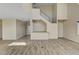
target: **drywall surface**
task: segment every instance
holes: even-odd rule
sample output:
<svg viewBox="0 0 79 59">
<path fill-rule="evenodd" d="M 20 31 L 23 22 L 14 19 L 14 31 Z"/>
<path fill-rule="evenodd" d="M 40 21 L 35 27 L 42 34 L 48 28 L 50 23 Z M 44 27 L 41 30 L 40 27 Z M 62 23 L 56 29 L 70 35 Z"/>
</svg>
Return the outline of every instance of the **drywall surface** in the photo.
<svg viewBox="0 0 79 59">
<path fill-rule="evenodd" d="M 49 33 L 48 36 L 49 34 L 49 39 L 58 39 L 58 23 L 52 23 L 48 21 L 42 17 L 41 18 L 42 21 L 46 22 L 47 26 L 47 32 Z"/>
<path fill-rule="evenodd" d="M 51 23 L 47 25 L 47 30 L 49 33 L 49 39 L 58 39 L 58 24 L 56 23 L 52 24 L 54 23 L 51 24 Z"/>
<path fill-rule="evenodd" d="M 0 6 L 0 18 L 18 18 L 24 20 L 29 20 L 27 19 L 32 17 L 32 4 L 30 3 L 1 3 Z"/>
<path fill-rule="evenodd" d="M 25 22 L 20 20 L 16 20 L 16 39 L 18 39 L 26 35 L 25 28 L 26 30 L 25 23 Z"/>
<path fill-rule="evenodd" d="M 65 3 L 57 3 L 57 19 L 60 20 L 67 19 L 67 4 Z"/>
<path fill-rule="evenodd" d="M 41 5 L 40 8 L 43 13 L 44 13 L 52 20 L 53 17 L 56 17 L 56 5 Z"/>
<path fill-rule="evenodd" d="M 58 37 L 63 37 L 63 22 L 58 22 Z"/>
<path fill-rule="evenodd" d="M 39 21 L 34 21 L 33 24 L 33 31 L 36 32 L 34 31 L 38 32 L 39 31 L 40 32 L 42 32 L 40 31 L 45 32 L 47 28 L 46 24 L 42 21 L 38 20 Z"/>
<path fill-rule="evenodd" d="M 26 35 L 30 35 L 31 30 L 30 25 L 30 21 L 26 21 L 25 25 L 26 29 Z"/>
<path fill-rule="evenodd" d="M 79 42 L 79 35 L 77 33 L 77 22 L 75 21 L 79 20 L 79 5 L 72 3 L 74 4 L 68 4 L 68 20 L 64 22 L 64 27 L 63 25 L 64 29 L 64 37 L 74 41 L 77 42 Z"/>
<path fill-rule="evenodd" d="M 48 32 L 41 32 L 43 33 L 39 32 L 34 32 L 32 33 L 31 34 L 31 39 L 34 40 L 48 40 L 49 39 L 48 36 Z"/>
<path fill-rule="evenodd" d="M 0 20 L 0 38 L 2 38 L 2 20 Z"/>
<path fill-rule="evenodd" d="M 3 40 L 16 40 L 16 19 L 3 19 L 2 22 L 2 36 Z"/>
</svg>

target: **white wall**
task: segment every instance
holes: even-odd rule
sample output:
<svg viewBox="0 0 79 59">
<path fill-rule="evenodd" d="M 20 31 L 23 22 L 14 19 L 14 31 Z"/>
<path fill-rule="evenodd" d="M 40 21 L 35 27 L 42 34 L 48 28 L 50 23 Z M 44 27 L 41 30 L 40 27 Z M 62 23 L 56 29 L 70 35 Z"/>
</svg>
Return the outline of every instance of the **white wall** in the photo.
<svg viewBox="0 0 79 59">
<path fill-rule="evenodd" d="M 42 17 L 41 18 L 42 21 L 46 22 L 47 26 L 47 32 L 49 33 L 48 36 L 49 34 L 49 39 L 58 39 L 58 23 L 53 23 L 49 22 L 45 19 Z"/>
<path fill-rule="evenodd" d="M 44 22 L 40 20 L 36 21 L 34 19 L 33 24 L 33 31 L 41 31 L 45 32 L 47 28 L 46 24 Z"/>
<path fill-rule="evenodd" d="M 31 39 L 34 40 L 48 40 L 49 39 L 48 35 L 49 36 L 48 34 L 50 33 L 46 32 L 41 32 L 43 33 L 39 32 L 35 32 L 31 33 Z"/>
<path fill-rule="evenodd" d="M 60 20 L 67 19 L 67 4 L 65 3 L 57 3 L 57 19 Z"/>
<path fill-rule="evenodd" d="M 40 5 L 40 9 L 48 16 L 49 16 L 50 20 L 51 19 L 54 17 L 56 17 L 56 4 L 54 5 Z"/>
<path fill-rule="evenodd" d="M 79 20 L 79 5 L 72 3 L 74 4 L 68 4 L 68 20 L 64 22 L 64 37 L 74 41 L 77 42 L 79 42 L 79 35 L 77 33 L 77 22 L 75 21 Z"/>
<path fill-rule="evenodd" d="M 32 4 L 30 3 L 1 3 L 0 6 L 0 16 L 1 20 L 3 18 L 18 18 L 24 20 L 29 20 L 27 19 L 32 17 Z"/>
<path fill-rule="evenodd" d="M 40 16 L 40 9 L 32 9 L 32 19 L 40 19 L 39 14 Z"/>
<path fill-rule="evenodd" d="M 26 26 L 24 21 L 18 20 L 16 20 L 16 39 L 18 39 L 26 35 L 25 29 L 27 28 L 24 26 Z"/>
<path fill-rule="evenodd" d="M 58 22 L 58 37 L 63 37 L 63 22 Z"/>
<path fill-rule="evenodd" d="M 3 19 L 2 22 L 2 39 L 5 40 L 16 40 L 16 19 Z"/>
<path fill-rule="evenodd" d="M 12 19 L 3 19 L 2 22 L 2 36 L 3 40 L 15 40 L 20 38 L 24 36 L 26 32 L 25 31 L 25 22 L 20 20 Z"/>
<path fill-rule="evenodd" d="M 56 23 L 52 23 L 51 25 L 51 23 L 47 25 L 47 30 L 49 33 L 49 39 L 58 39 L 58 24 Z"/>
<path fill-rule="evenodd" d="M 58 39 L 58 24 L 56 23 L 51 23 L 41 16 L 40 15 L 41 19 L 40 17 L 41 21 L 45 22 L 47 26 L 45 27 L 47 27 L 46 31 L 48 32 L 45 33 L 48 33 L 48 39 Z M 39 35 L 35 36 L 36 34 L 35 35 L 33 34 L 33 30 L 31 30 L 31 40 L 34 36 L 35 39 L 36 36 L 36 38 L 39 37 L 37 38 L 41 37 Z M 31 26 L 33 26 L 32 19 L 30 22 Z M 30 28 L 33 29 L 33 27 Z M 43 39 L 45 37 L 44 35 Z M 40 34 L 42 34 L 41 32 Z M 41 30 L 41 27 L 40 28 Z"/>
<path fill-rule="evenodd" d="M 0 20 L 0 38 L 2 38 L 2 20 Z"/>
<path fill-rule="evenodd" d="M 26 26 L 26 35 L 30 35 L 31 30 L 30 25 L 30 21 L 26 21 L 25 28 Z"/>
<path fill-rule="evenodd" d="M 31 29 L 29 25 L 26 27 L 26 35 L 30 35 Z"/>
</svg>

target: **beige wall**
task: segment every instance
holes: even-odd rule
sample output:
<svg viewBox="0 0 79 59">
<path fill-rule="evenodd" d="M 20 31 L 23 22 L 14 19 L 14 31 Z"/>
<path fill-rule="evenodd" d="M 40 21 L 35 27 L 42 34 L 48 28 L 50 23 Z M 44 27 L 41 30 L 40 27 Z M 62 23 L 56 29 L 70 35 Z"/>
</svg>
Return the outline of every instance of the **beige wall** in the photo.
<svg viewBox="0 0 79 59">
<path fill-rule="evenodd" d="M 54 5 L 41 5 L 40 8 L 47 16 L 49 16 L 50 19 L 52 19 L 52 17 L 56 17 L 56 4 Z"/>
<path fill-rule="evenodd" d="M 2 36 L 3 40 L 16 40 L 16 19 L 3 19 L 2 22 Z"/>
<path fill-rule="evenodd" d="M 31 39 L 34 40 L 48 40 L 49 39 L 48 35 L 49 37 L 48 32 L 41 32 L 43 33 L 40 32 L 36 33 L 38 32 L 34 32 L 32 33 L 31 34 Z"/>
<path fill-rule="evenodd" d="M 0 20 L 0 38 L 2 38 L 2 20 Z"/>
<path fill-rule="evenodd" d="M 16 39 L 18 39 L 24 36 L 25 36 L 26 32 L 25 31 L 25 22 L 20 20 L 16 20 Z"/>
<path fill-rule="evenodd" d="M 77 33 L 77 22 L 75 21 L 79 20 L 79 5 L 75 4 L 68 4 L 68 20 L 64 22 L 64 37 L 74 41 L 77 42 L 79 42 L 79 35 Z"/>
<path fill-rule="evenodd" d="M 49 33 L 48 36 L 49 34 L 49 39 L 57 39 L 58 37 L 58 23 L 51 23 L 42 17 L 41 16 L 41 20 L 44 21 L 47 25 L 47 32 Z"/>
<path fill-rule="evenodd" d="M 26 21 L 25 28 L 26 26 L 26 35 L 30 35 L 31 30 L 30 25 L 30 21 Z"/>
<path fill-rule="evenodd" d="M 49 33 L 49 39 L 57 39 L 58 37 L 58 24 L 56 23 L 52 23 L 51 25 L 51 23 L 47 25 L 47 30 Z"/>
<path fill-rule="evenodd" d="M 32 9 L 32 19 L 40 19 L 39 14 L 40 16 L 40 9 Z"/>
<path fill-rule="evenodd" d="M 39 20 L 38 21 L 34 21 L 33 24 L 33 31 L 46 31 L 47 27 L 45 23 L 43 21 Z"/>
<path fill-rule="evenodd" d="M 27 20 L 32 17 L 32 3 L 13 3 L 15 4 L 9 3 L 11 4 L 7 3 L 9 4 L 5 3 L 1 3 L 3 4 L 0 4 L 0 18 L 7 18 L 5 17 L 10 18 L 18 18 L 23 20 Z"/>
<path fill-rule="evenodd" d="M 51 39 L 58 39 L 58 24 L 56 23 L 51 23 L 42 17 L 41 16 L 41 20 L 46 23 L 47 27 L 46 25 L 47 29 L 46 30 L 47 32 L 43 34 L 49 35 L 48 36 L 48 38 Z M 32 28 L 33 25 L 32 20 L 30 22 L 32 31 L 31 29 L 31 40 L 34 36 L 34 39 L 36 36 L 36 38 L 39 37 L 37 38 L 41 37 L 39 35 L 35 36 L 37 34 L 34 35 L 33 32 L 33 26 Z M 44 35 L 43 39 L 45 37 Z M 42 34 L 41 32 L 40 34 Z M 46 34 L 47 33 L 49 34 Z"/>
<path fill-rule="evenodd" d="M 3 19 L 2 22 L 2 36 L 3 40 L 15 40 L 20 38 L 25 35 L 25 23 L 23 21 L 14 19 Z"/>
<path fill-rule="evenodd" d="M 65 19 L 66 21 L 67 17 L 67 4 L 65 3 L 57 3 L 57 18 L 58 20 L 62 20 Z"/>
<path fill-rule="evenodd" d="M 58 37 L 63 37 L 63 22 L 58 22 Z"/>
</svg>

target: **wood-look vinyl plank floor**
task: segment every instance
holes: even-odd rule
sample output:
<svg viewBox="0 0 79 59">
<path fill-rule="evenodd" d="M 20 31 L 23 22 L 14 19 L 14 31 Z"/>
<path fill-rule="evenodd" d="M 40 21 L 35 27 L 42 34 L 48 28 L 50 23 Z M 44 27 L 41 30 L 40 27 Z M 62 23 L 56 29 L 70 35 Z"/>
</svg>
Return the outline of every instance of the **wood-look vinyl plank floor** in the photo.
<svg viewBox="0 0 79 59">
<path fill-rule="evenodd" d="M 74 42 L 70 40 L 66 39 L 62 38 L 64 39 L 56 39 L 42 40 L 30 40 L 30 38 L 24 37 L 18 40 L 13 41 L 9 40 L 0 40 L 0 55 L 79 55 L 79 43 Z M 25 46 L 9 46 L 7 45 L 13 42 L 25 42 L 28 44 Z"/>
</svg>

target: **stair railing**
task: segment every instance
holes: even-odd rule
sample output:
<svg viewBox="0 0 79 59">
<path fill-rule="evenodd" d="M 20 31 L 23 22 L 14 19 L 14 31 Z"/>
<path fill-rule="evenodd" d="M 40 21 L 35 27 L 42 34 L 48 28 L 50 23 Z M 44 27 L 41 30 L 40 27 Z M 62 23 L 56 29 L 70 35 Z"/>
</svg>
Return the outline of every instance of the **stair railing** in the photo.
<svg viewBox="0 0 79 59">
<path fill-rule="evenodd" d="M 41 9 L 40 11 L 40 15 L 44 17 L 46 20 L 50 21 L 50 20 L 49 16 L 45 14 Z"/>
<path fill-rule="evenodd" d="M 51 19 L 47 14 L 43 12 L 39 6 L 40 5 L 36 5 L 36 3 L 34 4 L 32 4 L 32 8 L 39 8 L 40 10 L 40 15 L 50 22 L 55 23 L 56 23 L 56 17 L 54 17 Z"/>
</svg>

